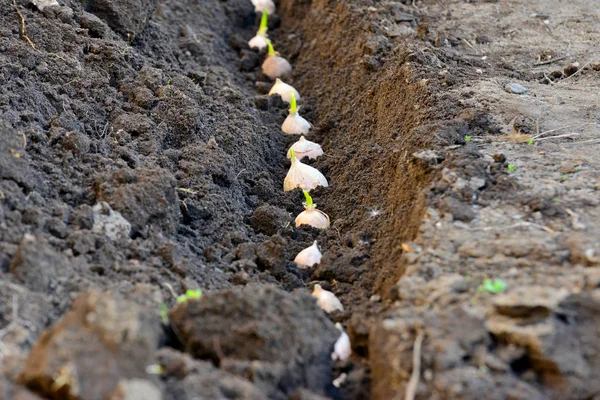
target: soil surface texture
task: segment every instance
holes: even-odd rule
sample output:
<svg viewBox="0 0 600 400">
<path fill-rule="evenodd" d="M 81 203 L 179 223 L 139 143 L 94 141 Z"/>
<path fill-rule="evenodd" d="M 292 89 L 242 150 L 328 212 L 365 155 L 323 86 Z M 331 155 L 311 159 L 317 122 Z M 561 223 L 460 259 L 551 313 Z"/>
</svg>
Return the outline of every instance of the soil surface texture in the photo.
<svg viewBox="0 0 600 400">
<path fill-rule="evenodd" d="M 305 162 L 322 171 L 331 185 L 310 191 L 316 205 L 332 219 L 328 230 L 294 226 L 304 199 L 301 191 L 283 192 L 283 181 L 290 164 L 285 153 L 298 137 L 281 132 L 289 104 L 267 94 L 273 82 L 260 71 L 267 52 L 248 48 L 260 20 L 249 0 L 0 0 L 0 400 L 380 399 L 574 399 L 600 399 L 600 3 L 588 0 L 316 0 L 276 0 L 277 12 L 269 17 L 269 38 L 294 69 L 283 79 L 301 92 L 300 113 L 314 125 L 306 139 L 322 144 L 324 156 Z M 324 312 L 310 294 L 317 283 L 340 298 L 344 311 Z M 313 268 L 298 268 L 293 257 L 316 240 L 324 256 Z M 338 322 L 349 335 L 353 355 L 344 361 L 331 356 L 340 337 Z"/>
</svg>

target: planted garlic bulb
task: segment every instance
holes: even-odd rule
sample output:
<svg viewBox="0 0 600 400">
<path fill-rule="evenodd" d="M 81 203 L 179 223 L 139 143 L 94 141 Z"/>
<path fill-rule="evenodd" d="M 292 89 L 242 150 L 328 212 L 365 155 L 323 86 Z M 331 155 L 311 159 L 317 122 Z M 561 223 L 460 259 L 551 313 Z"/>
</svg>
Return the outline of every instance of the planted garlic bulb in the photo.
<svg viewBox="0 0 600 400">
<path fill-rule="evenodd" d="M 310 159 L 315 159 L 320 156 L 323 155 L 323 151 L 320 145 L 311 141 L 305 139 L 302 135 L 299 140 L 292 145 L 290 149 L 294 151 L 299 160 L 302 160 L 302 158 L 307 157 Z M 288 150 L 287 158 L 290 158 L 290 154 Z"/>
<path fill-rule="evenodd" d="M 289 134 L 298 134 L 303 135 L 308 133 L 311 127 L 311 124 L 298 114 L 298 108 L 296 105 L 296 101 L 294 93 L 290 93 L 290 106 L 289 113 L 286 119 L 282 125 L 282 132 Z"/>
<path fill-rule="evenodd" d="M 266 58 L 262 65 L 262 70 L 265 75 L 272 79 L 278 78 L 291 72 L 292 68 L 291 64 L 284 58 L 279 55 L 274 49 L 271 42 L 267 38 L 267 43 L 268 53 Z"/>
<path fill-rule="evenodd" d="M 268 25 L 267 27 L 268 21 L 268 11 L 264 10 L 262 15 L 260 24 L 259 29 L 257 33 L 248 43 L 250 48 L 257 48 L 259 51 L 267 47 L 267 35 Z"/>
<path fill-rule="evenodd" d="M 312 198 L 306 190 L 303 190 L 304 195 L 306 200 L 303 204 L 306 209 L 298 215 L 295 220 L 296 227 L 300 227 L 302 225 L 308 225 L 314 227 L 318 229 L 325 229 L 329 228 L 330 224 L 330 219 L 328 215 L 321 211 L 316 208 L 316 204 L 314 204 Z"/>
<path fill-rule="evenodd" d="M 316 264 L 320 263 L 322 256 L 317 244 L 317 241 L 314 241 L 313 245 L 300 251 L 294 260 L 298 267 L 303 269 L 311 267 Z"/>
<path fill-rule="evenodd" d="M 334 311 L 344 311 L 344 307 L 340 301 L 335 295 L 335 294 L 322 288 L 318 283 L 314 287 L 312 294 L 313 297 L 317 298 L 317 302 L 318 306 L 326 312 L 330 313 Z"/>
<path fill-rule="evenodd" d="M 266 11 L 270 14 L 273 14 L 275 11 L 275 4 L 273 0 L 251 0 L 251 1 L 255 8 L 255 12 L 262 12 Z"/>
<path fill-rule="evenodd" d="M 280 95 L 283 101 L 290 103 L 291 99 L 291 94 L 295 95 L 295 99 L 299 100 L 301 97 L 298 91 L 290 85 L 285 83 L 281 79 L 277 78 L 275 83 L 269 92 L 269 96 L 276 94 Z"/>
<path fill-rule="evenodd" d="M 349 337 L 344 330 L 340 323 L 336 323 L 335 326 L 340 330 L 341 334 L 337 341 L 335 342 L 334 346 L 334 350 L 331 355 L 332 360 L 338 360 L 343 361 L 348 359 L 351 355 L 352 351 Z"/>
<path fill-rule="evenodd" d="M 304 190 L 309 191 L 318 186 L 328 187 L 328 183 L 325 177 L 315 168 L 300 162 L 296 156 L 294 151 L 290 149 L 291 165 L 284 181 L 284 191 L 290 191 L 296 188 L 300 188 Z"/>
</svg>

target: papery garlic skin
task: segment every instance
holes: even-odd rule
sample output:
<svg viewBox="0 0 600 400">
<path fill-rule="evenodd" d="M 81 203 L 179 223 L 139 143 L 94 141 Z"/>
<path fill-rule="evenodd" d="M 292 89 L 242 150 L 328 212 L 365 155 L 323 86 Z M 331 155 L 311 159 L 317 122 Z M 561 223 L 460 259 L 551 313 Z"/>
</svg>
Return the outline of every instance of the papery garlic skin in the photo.
<svg viewBox="0 0 600 400">
<path fill-rule="evenodd" d="M 340 301 L 335 295 L 335 294 L 322 288 L 318 283 L 314 287 L 312 294 L 313 297 L 317 298 L 317 303 L 321 309 L 328 313 L 335 311 L 344 311 L 344 307 Z"/>
<path fill-rule="evenodd" d="M 322 256 L 317 244 L 317 241 L 314 241 L 313 245 L 304 249 L 298 253 L 294 260 L 298 267 L 302 269 L 308 268 L 320 263 Z"/>
<path fill-rule="evenodd" d="M 291 64 L 284 58 L 280 56 L 276 53 L 277 54 L 269 54 L 266 58 L 262 65 L 262 72 L 270 78 L 273 79 L 279 78 L 291 72 L 292 68 Z"/>
<path fill-rule="evenodd" d="M 255 8 L 255 12 L 263 12 L 265 9 L 270 15 L 274 14 L 276 8 L 273 0 L 251 0 L 251 1 Z"/>
<path fill-rule="evenodd" d="M 314 142 L 305 139 L 302 135 L 299 140 L 292 145 L 290 149 L 294 151 L 298 159 L 301 160 L 305 157 L 307 157 L 310 159 L 315 159 L 320 156 L 324 154 L 324 153 L 320 145 Z M 287 158 L 290 158 L 290 153 L 288 149 Z"/>
<path fill-rule="evenodd" d="M 251 39 L 248 43 L 249 47 L 251 48 L 255 48 L 259 50 L 264 50 L 267 46 L 267 37 L 264 35 L 257 34 L 256 36 Z"/>
<path fill-rule="evenodd" d="M 336 323 L 336 327 L 341 331 L 341 335 L 335 343 L 334 346 L 334 350 L 331 355 L 332 360 L 334 361 L 338 360 L 343 361 L 347 360 L 352 355 L 351 345 L 349 337 L 343 329 L 340 323 Z"/>
<path fill-rule="evenodd" d="M 312 125 L 305 119 L 298 114 L 298 112 L 288 114 L 288 115 L 281 127 L 282 131 L 287 134 L 292 134 L 303 135 L 308 133 Z"/>
<path fill-rule="evenodd" d="M 299 93 L 295 88 L 288 84 L 283 82 L 281 79 L 277 78 L 275 81 L 275 83 L 268 93 L 269 96 L 276 94 L 280 95 L 283 101 L 290 103 L 291 94 L 293 93 L 296 99 L 299 100 L 301 97 Z"/>
<path fill-rule="evenodd" d="M 316 209 L 316 205 L 314 206 L 308 207 L 296 217 L 295 221 L 296 227 L 300 227 L 302 225 L 308 225 L 315 228 L 320 229 L 328 229 L 330 226 L 330 219 L 328 215 L 321 211 Z"/>
<path fill-rule="evenodd" d="M 291 159 L 291 165 L 284 181 L 284 191 L 290 191 L 296 188 L 300 188 L 304 190 L 309 191 L 319 186 L 328 187 L 327 179 L 315 168 L 300 162 L 297 157 L 293 156 Z"/>
</svg>

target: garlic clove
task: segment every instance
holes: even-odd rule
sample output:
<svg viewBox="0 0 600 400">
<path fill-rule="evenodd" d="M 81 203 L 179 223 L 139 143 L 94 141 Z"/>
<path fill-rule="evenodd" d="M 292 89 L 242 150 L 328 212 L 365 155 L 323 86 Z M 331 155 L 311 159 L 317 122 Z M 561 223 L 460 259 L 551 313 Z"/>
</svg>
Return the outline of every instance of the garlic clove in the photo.
<svg viewBox="0 0 600 400">
<path fill-rule="evenodd" d="M 294 151 L 298 159 L 302 161 L 302 158 L 307 157 L 310 159 L 315 159 L 320 156 L 324 154 L 322 149 L 320 145 L 314 142 L 305 139 L 302 135 L 299 140 L 292 145 L 290 149 Z M 287 158 L 290 158 L 290 153 L 288 150 Z"/>
<path fill-rule="evenodd" d="M 276 54 L 269 54 L 266 58 L 262 65 L 262 70 L 265 75 L 272 79 L 279 78 L 291 72 L 292 68 L 291 64 L 284 58 Z"/>
<path fill-rule="evenodd" d="M 304 249 L 298 253 L 294 260 L 298 267 L 302 269 L 308 268 L 320 263 L 322 256 L 317 244 L 317 241 L 314 241 L 313 245 Z"/>
<path fill-rule="evenodd" d="M 292 134 L 303 135 L 308 133 L 311 127 L 310 123 L 296 112 L 297 113 L 290 113 L 285 120 L 281 128 L 284 133 L 288 134 Z"/>
<path fill-rule="evenodd" d="M 296 188 L 300 188 L 304 190 L 309 191 L 318 186 L 328 187 L 328 183 L 324 175 L 315 168 L 300 162 L 292 153 L 291 162 L 291 166 L 284 180 L 284 191 L 290 191 Z"/>
<path fill-rule="evenodd" d="M 320 284 L 316 284 L 311 295 L 317 299 L 317 303 L 321 309 L 328 313 L 335 311 L 344 311 L 344 307 L 340 301 L 335 295 L 335 294 L 322 288 Z"/>
<path fill-rule="evenodd" d="M 251 48 L 255 48 L 259 50 L 262 50 L 267 47 L 267 40 L 266 36 L 257 34 L 256 36 L 251 39 L 248 43 L 249 47 Z"/>
<path fill-rule="evenodd" d="M 308 208 L 302 212 L 296 217 L 295 221 L 296 227 L 300 227 L 302 225 L 308 225 L 318 229 L 328 229 L 330 226 L 330 219 L 328 215 L 321 211 L 315 208 Z"/>
<path fill-rule="evenodd" d="M 270 96 L 275 94 L 279 94 L 284 102 L 290 103 L 291 94 L 295 95 L 295 99 L 299 100 L 301 97 L 298 91 L 290 85 L 283 82 L 281 79 L 277 78 L 274 85 L 268 93 Z"/>
<path fill-rule="evenodd" d="M 273 14 L 275 11 L 275 4 L 273 0 L 251 0 L 251 1 L 255 8 L 255 12 L 263 12 L 265 9 L 269 14 Z"/>
<path fill-rule="evenodd" d="M 335 325 L 341 332 L 340 336 L 334 345 L 334 350 L 331 355 L 332 360 L 336 360 L 345 361 L 350 357 L 352 353 L 350 341 L 349 337 L 343 329 L 340 323 L 336 323 Z"/>
</svg>

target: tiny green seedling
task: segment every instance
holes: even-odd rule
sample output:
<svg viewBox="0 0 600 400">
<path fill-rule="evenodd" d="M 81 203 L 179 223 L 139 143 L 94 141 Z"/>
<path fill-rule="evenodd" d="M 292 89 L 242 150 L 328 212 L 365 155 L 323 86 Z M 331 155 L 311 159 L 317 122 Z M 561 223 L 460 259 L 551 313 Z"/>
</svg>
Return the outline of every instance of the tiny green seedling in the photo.
<svg viewBox="0 0 600 400">
<path fill-rule="evenodd" d="M 151 375 L 161 375 L 164 373 L 164 369 L 161 365 L 157 364 L 151 364 L 153 365 L 148 365 L 146 368 L 146 373 L 150 374 Z"/>
<path fill-rule="evenodd" d="M 485 279 L 482 285 L 478 288 L 479 292 L 485 292 L 495 294 L 502 293 L 507 287 L 507 283 L 502 280 L 498 279 L 494 279 L 493 281 L 490 279 Z"/>
<path fill-rule="evenodd" d="M 183 303 L 189 300 L 197 300 L 201 298 L 202 294 L 202 293 L 201 289 L 199 289 L 193 290 L 189 289 L 185 292 L 186 293 L 179 296 L 178 295 L 177 302 L 178 304 Z"/>
<path fill-rule="evenodd" d="M 261 20 L 257 34 L 257 35 L 261 36 L 265 36 L 267 32 L 268 28 L 268 14 L 267 10 L 263 10 Z"/>
<path fill-rule="evenodd" d="M 172 80 L 171 79 L 170 77 L 167 82 L 167 85 L 171 85 Z"/>
<path fill-rule="evenodd" d="M 529 139 L 527 143 L 529 145 L 533 145 L 534 143 L 533 139 Z"/>
<path fill-rule="evenodd" d="M 308 191 L 304 190 L 303 189 L 303 193 L 305 197 L 305 204 L 304 204 L 306 208 L 309 208 L 313 206 L 313 200 Z"/>
<path fill-rule="evenodd" d="M 512 172 L 514 172 L 516 169 L 516 165 L 514 164 L 509 164 L 508 166 L 508 170 Z"/>
<path fill-rule="evenodd" d="M 298 113 L 297 112 L 297 105 L 295 96 L 293 92 L 291 93 L 290 94 L 290 106 L 289 113 L 292 114 Z"/>
<path fill-rule="evenodd" d="M 268 55 L 272 56 L 275 55 L 275 51 L 273 46 L 270 40 L 267 39 L 266 41 L 268 50 Z"/>
<path fill-rule="evenodd" d="M 465 142 L 469 143 L 471 141 L 471 137 L 470 135 L 466 135 L 464 139 L 465 139 Z"/>
<path fill-rule="evenodd" d="M 169 323 L 168 313 L 168 309 L 166 303 L 161 303 L 161 309 L 160 313 L 161 319 L 163 324 L 166 325 Z"/>
</svg>

